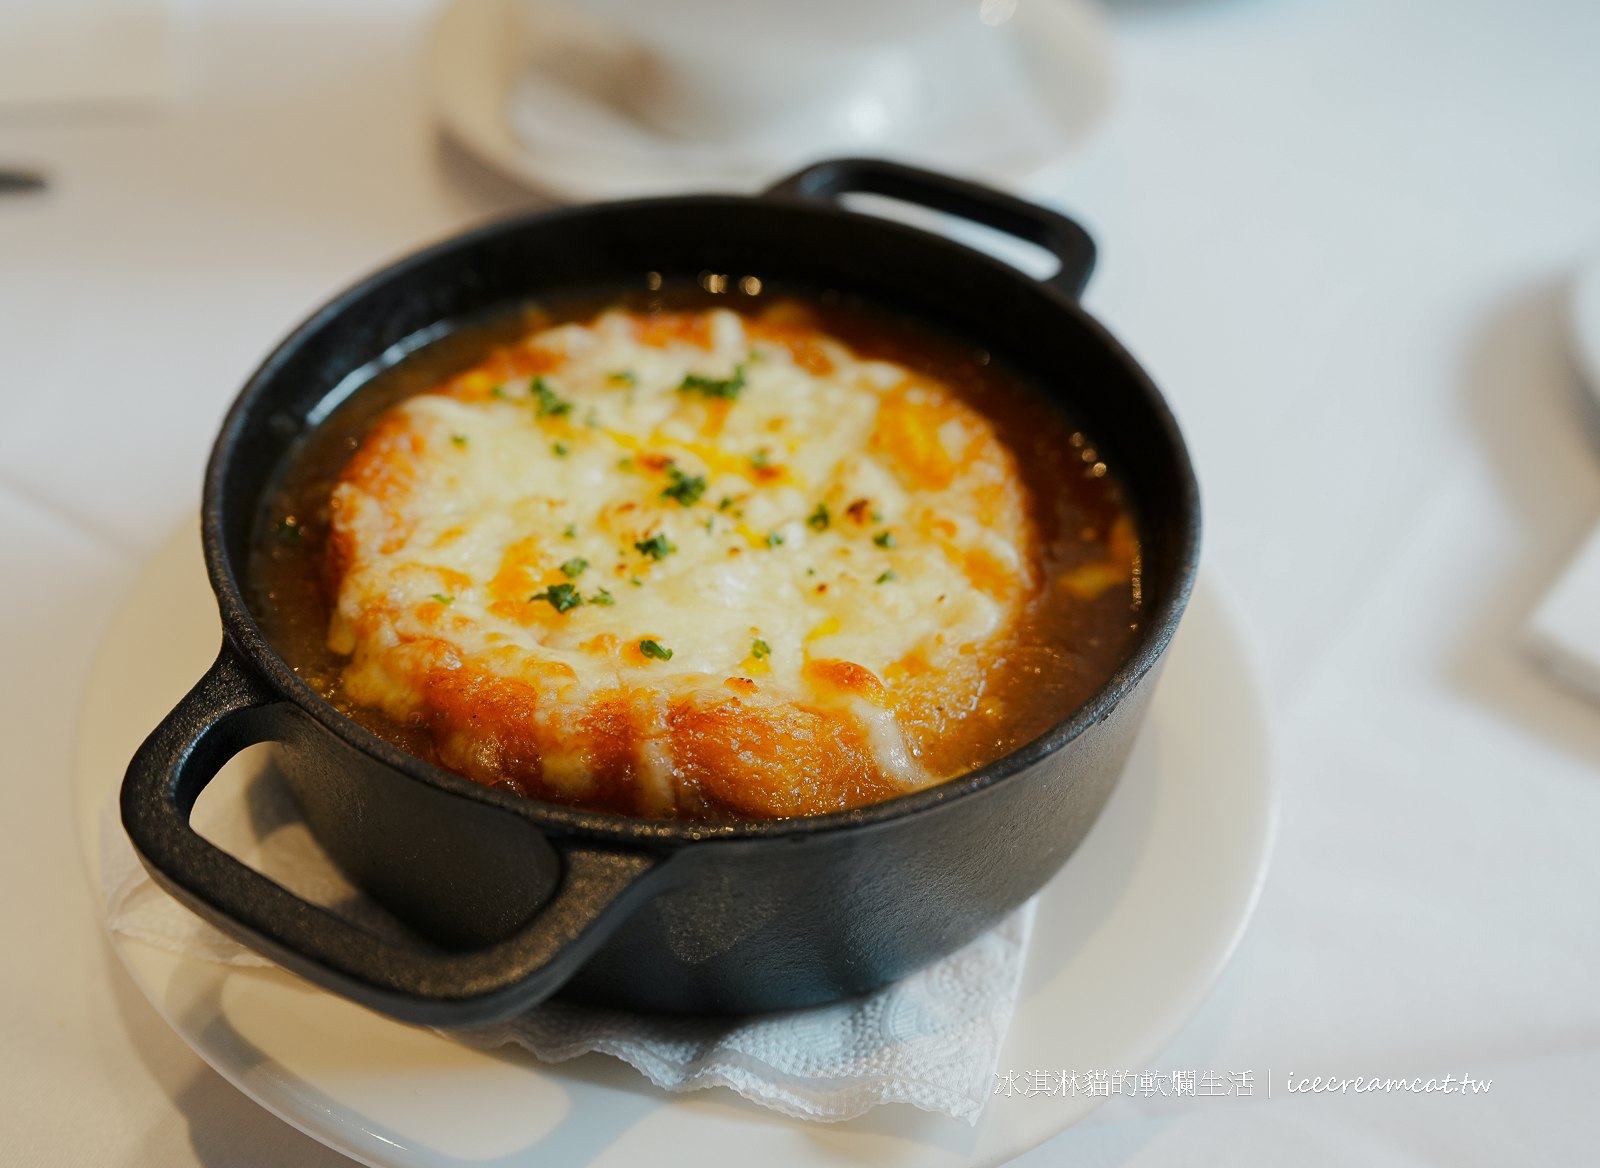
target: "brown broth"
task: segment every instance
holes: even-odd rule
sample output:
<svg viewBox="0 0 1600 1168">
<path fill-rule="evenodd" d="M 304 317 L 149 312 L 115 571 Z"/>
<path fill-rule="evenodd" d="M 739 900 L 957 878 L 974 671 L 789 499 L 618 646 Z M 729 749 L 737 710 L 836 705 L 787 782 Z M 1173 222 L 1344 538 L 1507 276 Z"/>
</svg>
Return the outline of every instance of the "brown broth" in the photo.
<svg viewBox="0 0 1600 1168">
<path fill-rule="evenodd" d="M 1011 634 L 996 649 L 1001 662 L 963 710 L 940 710 L 939 747 L 927 761 L 936 772 L 956 775 L 978 768 L 1039 736 L 1089 698 L 1117 670 L 1132 649 L 1141 618 L 1137 559 L 1131 583 L 1113 584 L 1092 600 L 1067 599 L 1058 584 L 1075 567 L 1108 559 L 1108 533 L 1129 508 L 1114 467 L 1107 470 L 1093 443 L 1041 395 L 990 357 L 900 318 L 831 297 L 805 303 L 819 327 L 865 357 L 889 360 L 938 379 L 989 420 L 1014 453 L 1029 495 L 1044 583 Z M 331 493 L 340 472 L 378 418 L 398 402 L 431 389 L 479 361 L 490 349 L 559 323 L 587 319 L 616 306 L 635 312 L 731 309 L 753 315 L 777 298 L 748 299 L 686 291 L 646 296 L 613 295 L 554 305 L 530 305 L 467 325 L 414 351 L 358 389 L 293 449 L 259 513 L 252 540 L 247 599 L 267 639 L 302 679 L 341 711 L 393 744 L 437 764 L 431 735 L 421 721 L 408 725 L 347 699 L 342 687 L 344 659 L 326 646 L 331 594 L 323 564 Z"/>
</svg>

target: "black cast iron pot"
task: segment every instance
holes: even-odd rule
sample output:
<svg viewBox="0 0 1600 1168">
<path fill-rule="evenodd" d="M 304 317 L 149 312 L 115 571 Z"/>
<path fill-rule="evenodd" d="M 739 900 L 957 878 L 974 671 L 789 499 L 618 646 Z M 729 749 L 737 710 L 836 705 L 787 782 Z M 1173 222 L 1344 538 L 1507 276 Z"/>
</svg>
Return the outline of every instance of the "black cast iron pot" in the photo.
<svg viewBox="0 0 1600 1168">
<path fill-rule="evenodd" d="M 515 1014 L 556 993 L 648 1012 L 741 1012 L 810 1005 L 870 990 L 955 950 L 1008 915 L 1054 875 L 1090 828 L 1121 772 L 1193 581 L 1198 549 L 1198 492 L 1180 435 L 1159 394 L 1132 359 L 1075 302 L 1093 264 L 1093 243 L 1070 219 L 989 189 L 883 162 L 853 160 L 814 165 L 759 197 L 696 196 L 582 206 L 517 218 L 475 230 L 405 259 L 352 288 L 301 326 L 251 378 L 224 423 L 208 467 L 203 504 L 203 546 L 226 637 L 218 661 L 135 754 L 121 792 L 122 819 L 141 858 L 158 884 L 231 936 L 322 986 L 403 1020 L 438 1025 L 471 1025 Z M 756 274 L 773 288 L 851 294 L 987 350 L 1061 403 L 1107 453 L 1125 482 L 1142 540 L 1144 603 L 1141 638 L 1124 666 L 1090 699 L 1038 739 L 968 776 L 875 805 L 811 818 L 728 824 L 653 821 L 572 810 L 485 788 L 405 754 L 341 715 L 304 684 L 268 645 L 240 594 L 253 522 L 294 441 L 364 369 L 428 331 L 508 304 L 581 290 L 640 288 L 649 271 L 683 284 L 705 271 Z M 427 940 L 406 945 L 372 935 L 299 898 L 204 841 L 187 823 L 198 794 L 232 754 L 261 740 L 281 743 L 281 767 L 318 839 L 353 881 Z M 836 195 L 870 191 L 958 214 L 1047 247 L 1062 264 L 1045 283 L 945 238 L 839 207 Z"/>
</svg>

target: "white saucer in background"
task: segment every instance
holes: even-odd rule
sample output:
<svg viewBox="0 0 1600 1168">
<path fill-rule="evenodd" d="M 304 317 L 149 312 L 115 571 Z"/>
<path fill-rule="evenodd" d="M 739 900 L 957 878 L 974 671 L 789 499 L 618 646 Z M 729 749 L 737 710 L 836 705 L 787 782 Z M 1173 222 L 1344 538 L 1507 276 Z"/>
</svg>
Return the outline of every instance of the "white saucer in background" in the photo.
<svg viewBox="0 0 1600 1168">
<path fill-rule="evenodd" d="M 596 1054 L 549 1066 L 512 1047 L 487 1053 L 377 1015 L 278 969 L 230 967 L 178 956 L 118 934 L 110 939 L 139 987 L 184 1040 L 231 1083 L 288 1123 L 362 1163 L 389 1168 L 579 1165 L 801 1168 L 878 1163 L 967 1166 L 1002 1164 L 1067 1128 L 1100 1101 L 1087 1097 L 992 1096 L 976 1128 L 905 1105 L 884 1105 L 855 1120 L 827 1125 L 790 1119 L 719 1089 L 669 1096 L 621 1061 Z M 1202 1000 L 1231 956 L 1264 878 L 1275 815 L 1275 795 L 1259 687 L 1225 607 L 1203 578 L 1173 646 L 1130 767 L 1088 839 L 1042 894 L 1018 1005 L 999 1063 L 1000 1070 L 1145 1070 Z M 221 636 L 214 601 L 205 578 L 196 531 L 171 539 L 148 566 L 111 627 L 91 676 L 77 739 L 75 800 L 81 841 L 97 901 L 100 816 L 138 743 L 211 663 Z"/>
<path fill-rule="evenodd" d="M 712 190 L 751 192 L 822 156 L 876 155 L 995 182 L 1017 184 L 1066 154 L 1084 139 L 1110 103 L 1111 69 L 1105 20 L 1090 0 L 1020 0 L 1009 20 L 995 29 L 976 27 L 971 58 L 945 62 L 919 128 L 896 141 L 843 143 L 820 151 L 815 141 L 762 140 L 716 145 L 687 142 L 658 133 L 530 62 L 586 53 L 602 69 L 607 57 L 625 51 L 579 26 L 553 19 L 543 26 L 548 43 L 528 45 L 521 0 L 451 0 L 434 26 L 429 51 L 429 81 L 438 117 L 451 136 L 485 163 L 545 193 L 575 201 Z"/>
</svg>

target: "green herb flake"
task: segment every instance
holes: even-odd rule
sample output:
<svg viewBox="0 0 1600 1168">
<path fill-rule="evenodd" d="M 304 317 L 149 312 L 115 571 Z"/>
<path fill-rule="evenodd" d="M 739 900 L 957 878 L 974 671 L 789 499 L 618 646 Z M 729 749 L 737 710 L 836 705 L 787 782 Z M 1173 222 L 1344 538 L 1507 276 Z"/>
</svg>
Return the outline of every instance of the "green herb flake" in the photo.
<svg viewBox="0 0 1600 1168">
<path fill-rule="evenodd" d="M 731 497 L 724 497 L 718 502 L 717 509 L 719 512 L 728 510 L 732 505 L 734 501 Z"/>
<path fill-rule="evenodd" d="M 674 499 L 683 507 L 690 507 L 700 499 L 707 487 L 707 480 L 703 475 L 690 476 L 686 475 L 674 465 L 669 464 L 665 469 L 669 479 L 669 485 L 661 491 L 661 497 Z"/>
<path fill-rule="evenodd" d="M 784 537 L 781 532 L 774 530 L 766 536 L 766 543 L 769 548 L 774 548 L 782 545 L 785 541 Z"/>
<path fill-rule="evenodd" d="M 709 535 L 713 532 L 715 517 L 713 516 L 708 516 L 703 526 Z"/>
<path fill-rule="evenodd" d="M 670 543 L 664 533 L 660 533 L 647 540 L 636 541 L 633 546 L 640 554 L 657 561 L 663 560 L 667 555 L 677 550 L 675 546 Z"/>
<path fill-rule="evenodd" d="M 590 565 L 586 559 L 575 558 L 563 563 L 560 567 L 561 572 L 569 579 L 574 579 L 583 573 Z"/>
<path fill-rule="evenodd" d="M 815 510 L 806 520 L 807 525 L 819 533 L 825 531 L 830 525 L 831 517 L 828 509 L 824 503 L 819 501 Z"/>
<path fill-rule="evenodd" d="M 896 547 L 896 541 L 892 531 L 885 530 L 874 536 L 872 542 L 878 547 L 884 549 L 891 549 Z"/>
<path fill-rule="evenodd" d="M 561 442 L 557 442 L 552 444 L 552 452 L 559 457 L 566 457 L 570 452 L 570 448 Z"/>
<path fill-rule="evenodd" d="M 661 645 L 653 639 L 641 639 L 639 646 L 640 651 L 645 657 L 658 659 L 662 661 L 669 661 L 675 655 L 672 650 Z"/>
<path fill-rule="evenodd" d="M 606 379 L 609 384 L 613 385 L 633 387 L 637 384 L 637 377 L 632 371 L 624 370 L 609 374 Z"/>
<path fill-rule="evenodd" d="M 275 538 L 282 542 L 297 542 L 301 537 L 303 530 L 303 525 L 298 522 L 294 516 L 287 516 L 277 524 L 274 531 Z"/>
<path fill-rule="evenodd" d="M 490 390 L 490 396 L 501 399 L 508 399 L 508 395 L 505 392 L 504 384 L 495 386 Z"/>
<path fill-rule="evenodd" d="M 751 646 L 751 656 L 757 660 L 762 660 L 769 656 L 771 652 L 770 648 L 764 640 L 760 639 L 753 639 Z"/>
<path fill-rule="evenodd" d="M 530 601 L 543 600 L 549 602 L 558 613 L 564 613 L 583 604 L 583 599 L 571 583 L 552 584 L 545 590 L 530 597 Z"/>
<path fill-rule="evenodd" d="M 631 584 L 636 587 L 642 587 L 643 583 L 636 575 L 629 578 Z"/>
<path fill-rule="evenodd" d="M 460 434 L 452 434 L 451 438 L 451 442 L 458 447 L 462 447 L 466 446 L 468 440 L 466 435 Z"/>
<path fill-rule="evenodd" d="M 453 596 L 437 593 L 432 595 L 432 599 L 440 604 L 447 605 L 451 604 L 455 600 Z"/>
<path fill-rule="evenodd" d="M 883 522 L 883 517 L 881 513 L 875 510 L 871 512 L 871 520 L 875 523 Z"/>
<path fill-rule="evenodd" d="M 587 604 L 598 606 L 612 606 L 615 602 L 613 596 L 608 590 L 602 588 L 594 595 L 587 599 Z"/>
<path fill-rule="evenodd" d="M 624 457 L 618 461 L 618 468 L 625 471 L 633 471 L 635 464 L 633 457 Z"/>
<path fill-rule="evenodd" d="M 575 525 L 569 523 L 565 528 L 563 532 L 563 538 L 570 539 L 576 538 L 576 532 Z"/>
<path fill-rule="evenodd" d="M 897 579 L 896 573 L 891 569 L 884 571 L 876 580 L 875 583 L 880 584 Z"/>
<path fill-rule="evenodd" d="M 735 369 L 732 377 L 725 379 L 714 379 L 695 374 L 688 374 L 678 388 L 678 392 L 684 393 L 696 392 L 708 398 L 719 398 L 734 401 L 746 385 L 744 365 L 740 364 Z"/>
<path fill-rule="evenodd" d="M 750 462 L 753 468 L 759 469 L 767 467 L 770 465 L 768 454 L 766 448 L 762 448 L 750 457 Z"/>
<path fill-rule="evenodd" d="M 562 416 L 571 412 L 572 404 L 556 395 L 543 377 L 535 377 L 530 386 L 530 391 L 536 404 L 537 417 Z"/>
</svg>

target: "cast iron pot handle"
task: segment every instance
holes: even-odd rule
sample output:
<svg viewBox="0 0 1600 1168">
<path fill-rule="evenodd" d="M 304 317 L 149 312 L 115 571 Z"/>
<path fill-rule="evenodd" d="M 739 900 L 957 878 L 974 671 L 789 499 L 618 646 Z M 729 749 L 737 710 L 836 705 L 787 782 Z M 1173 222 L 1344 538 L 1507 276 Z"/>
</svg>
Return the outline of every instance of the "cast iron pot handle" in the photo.
<svg viewBox="0 0 1600 1168">
<path fill-rule="evenodd" d="M 1077 301 L 1095 265 L 1095 246 L 1087 231 L 1066 216 L 988 187 L 933 172 L 877 159 L 842 159 L 816 163 L 774 184 L 763 196 L 834 200 L 848 192 L 872 193 L 928 207 L 989 226 L 1045 248 L 1059 259 L 1060 269 L 1044 282 Z"/>
<path fill-rule="evenodd" d="M 216 663 L 138 749 L 121 789 L 121 818 L 142 861 L 156 883 L 221 930 L 319 985 L 401 1020 L 428 1025 L 473 1025 L 505 1018 L 537 1004 L 556 990 L 649 894 L 640 878 L 657 866 L 657 858 L 636 852 L 557 843 L 564 871 L 555 893 L 517 934 L 488 948 L 462 953 L 417 949 L 378 938 L 301 899 L 209 843 L 188 823 L 196 798 L 227 760 L 249 745 L 278 739 L 285 717 L 305 716 L 261 681 L 226 641 Z"/>
</svg>

